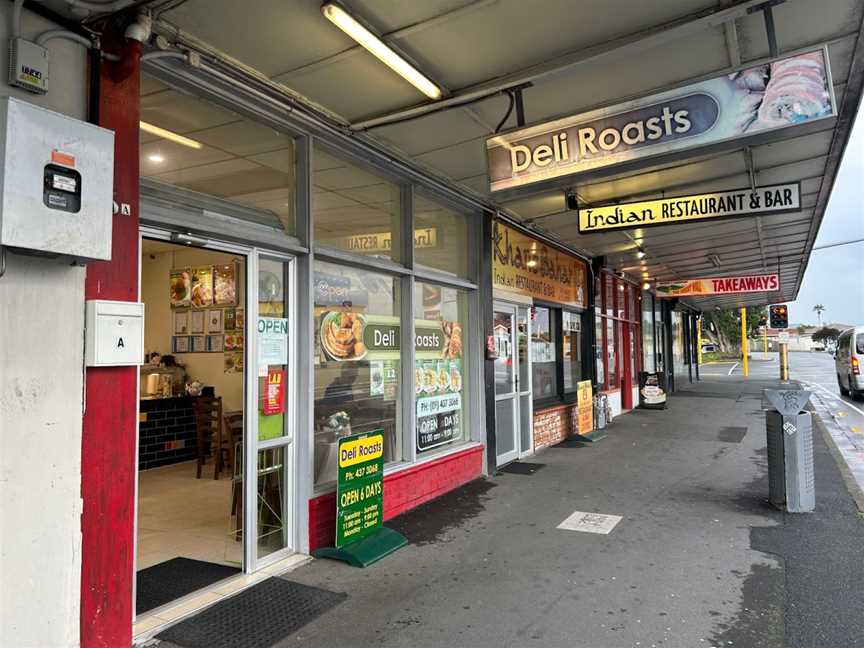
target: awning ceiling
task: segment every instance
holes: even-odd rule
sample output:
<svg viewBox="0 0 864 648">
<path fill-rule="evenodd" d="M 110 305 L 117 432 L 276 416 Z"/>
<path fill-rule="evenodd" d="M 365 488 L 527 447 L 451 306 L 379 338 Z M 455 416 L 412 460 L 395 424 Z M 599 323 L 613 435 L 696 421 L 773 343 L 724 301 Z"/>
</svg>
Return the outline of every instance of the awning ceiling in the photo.
<svg viewBox="0 0 864 648">
<path fill-rule="evenodd" d="M 595 256 L 605 255 L 610 266 L 648 281 L 772 272 L 781 274 L 781 294 L 755 294 L 745 297 L 705 298 L 688 302 L 702 309 L 792 300 L 797 295 L 861 94 L 864 57 L 861 32 L 864 4 L 858 0 L 789 0 L 772 5 L 779 54 L 827 43 L 839 119 L 826 122 L 821 131 L 751 147 L 756 184 L 801 181 L 803 212 L 791 214 L 586 235 L 577 233 L 576 212 L 567 210 L 563 188 L 512 195 L 505 202 L 489 195 L 483 143 L 506 113 L 509 99 L 500 92 L 452 109 L 421 114 L 403 112 L 431 102 L 323 18 L 318 1 L 259 0 L 241 3 L 233 0 L 159 0 L 148 3 L 163 34 L 179 29 L 336 113 L 365 137 L 375 138 L 419 165 L 499 204 L 508 214 L 576 249 Z M 417 3 L 394 0 L 352 0 L 342 3 L 445 89 L 445 98 L 482 94 L 521 78 L 532 80 L 524 95 L 526 123 L 536 123 L 728 72 L 732 68 L 769 57 L 769 43 L 763 13 L 755 1 L 666 0 L 657 3 L 628 0 L 426 0 Z M 568 185 L 588 205 L 750 186 L 743 140 L 739 150 L 702 153 L 689 159 L 586 180 L 574 177 Z M 643 266 L 635 257 L 637 243 L 648 253 Z M 515 127 L 515 115 L 503 127 Z M 719 267 L 708 258 L 719 257 Z"/>
</svg>

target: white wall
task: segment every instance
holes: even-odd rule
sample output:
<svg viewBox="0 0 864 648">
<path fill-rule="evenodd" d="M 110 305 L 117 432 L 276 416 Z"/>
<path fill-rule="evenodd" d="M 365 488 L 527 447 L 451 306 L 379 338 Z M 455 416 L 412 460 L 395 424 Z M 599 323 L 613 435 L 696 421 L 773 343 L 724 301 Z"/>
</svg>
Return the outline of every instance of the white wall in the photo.
<svg viewBox="0 0 864 648">
<path fill-rule="evenodd" d="M 7 272 L 0 280 L 0 646 L 52 648 L 78 645 L 80 598 L 81 538 L 80 460 L 82 420 L 84 297 L 84 268 L 70 266 L 68 262 L 7 253 Z M 0 96 L 12 95 L 79 118 L 86 117 L 86 56 L 82 46 L 62 41 L 49 43 L 53 61 L 48 95 L 40 97 L 10 88 L 5 82 L 8 66 L 8 42 L 11 2 L 1 2 L 0 11 Z M 24 11 L 24 36 L 30 38 L 56 26 Z"/>
<path fill-rule="evenodd" d="M 238 260 L 237 294 L 239 307 L 244 305 L 245 293 L 243 289 L 245 258 L 210 250 L 177 246 L 176 251 L 149 254 L 145 252 L 142 256 L 141 273 L 141 299 L 145 304 L 145 348 L 147 352 L 157 351 L 163 355 L 171 354 L 171 340 L 173 332 L 173 315 L 169 298 L 169 273 L 173 268 L 231 263 Z M 241 410 L 243 406 L 243 373 L 224 373 L 224 353 L 189 353 L 184 354 L 174 354 L 178 362 L 185 365 L 190 378 L 199 380 L 206 385 L 214 385 L 216 396 L 222 396 L 224 410 Z"/>
</svg>

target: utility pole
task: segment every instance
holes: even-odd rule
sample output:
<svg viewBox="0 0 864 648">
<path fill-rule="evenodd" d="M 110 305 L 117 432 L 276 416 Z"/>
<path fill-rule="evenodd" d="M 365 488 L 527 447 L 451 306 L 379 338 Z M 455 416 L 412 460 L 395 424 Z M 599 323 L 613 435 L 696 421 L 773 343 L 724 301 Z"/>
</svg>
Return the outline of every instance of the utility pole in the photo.
<svg viewBox="0 0 864 648">
<path fill-rule="evenodd" d="M 745 377 L 749 377 L 748 354 L 747 327 L 747 315 L 746 308 L 742 308 L 740 309 L 742 353 L 742 372 Z"/>
<path fill-rule="evenodd" d="M 701 313 L 697 319 L 697 361 L 698 365 L 702 365 L 702 317 Z"/>
</svg>

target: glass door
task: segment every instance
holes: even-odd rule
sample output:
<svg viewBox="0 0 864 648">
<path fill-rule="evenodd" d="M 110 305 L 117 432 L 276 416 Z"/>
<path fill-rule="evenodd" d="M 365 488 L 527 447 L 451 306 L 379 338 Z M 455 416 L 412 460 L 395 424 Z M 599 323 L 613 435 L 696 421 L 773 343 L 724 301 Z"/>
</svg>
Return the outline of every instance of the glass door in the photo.
<svg viewBox="0 0 864 648">
<path fill-rule="evenodd" d="M 496 357 L 494 364 L 496 411 L 496 445 L 497 465 L 501 466 L 517 458 L 519 454 L 519 428 L 518 357 L 516 351 L 518 347 L 515 322 L 516 318 L 516 309 L 510 305 L 495 304 L 494 311 L 493 334 L 496 351 Z"/>
<path fill-rule="evenodd" d="M 247 562 L 250 572 L 282 557 L 293 549 L 294 491 L 294 436 L 296 412 L 295 381 L 296 335 L 292 335 L 295 324 L 293 259 L 273 253 L 257 251 L 251 256 L 248 286 L 250 316 L 246 326 L 249 333 L 247 384 L 250 403 L 254 403 L 247 425 L 247 453 L 244 465 L 247 475 L 255 474 L 255 479 L 247 479 L 246 502 L 250 503 L 243 518 L 247 528 L 254 530 L 247 543 Z"/>
</svg>

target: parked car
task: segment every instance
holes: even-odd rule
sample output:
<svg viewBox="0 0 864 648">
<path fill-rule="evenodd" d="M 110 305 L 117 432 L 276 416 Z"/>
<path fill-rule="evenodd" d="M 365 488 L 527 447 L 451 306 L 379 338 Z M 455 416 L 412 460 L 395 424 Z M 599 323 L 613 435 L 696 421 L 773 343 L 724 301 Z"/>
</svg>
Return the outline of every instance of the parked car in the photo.
<svg viewBox="0 0 864 648">
<path fill-rule="evenodd" d="M 854 398 L 864 397 L 864 374 L 862 374 L 862 365 L 864 365 L 864 326 L 857 326 L 842 332 L 838 339 L 835 357 L 835 367 L 837 375 L 838 384 L 841 394 L 850 395 Z"/>
<path fill-rule="evenodd" d="M 703 353 L 709 353 L 718 352 L 718 347 L 714 344 L 708 343 L 702 345 L 701 349 Z"/>
</svg>

